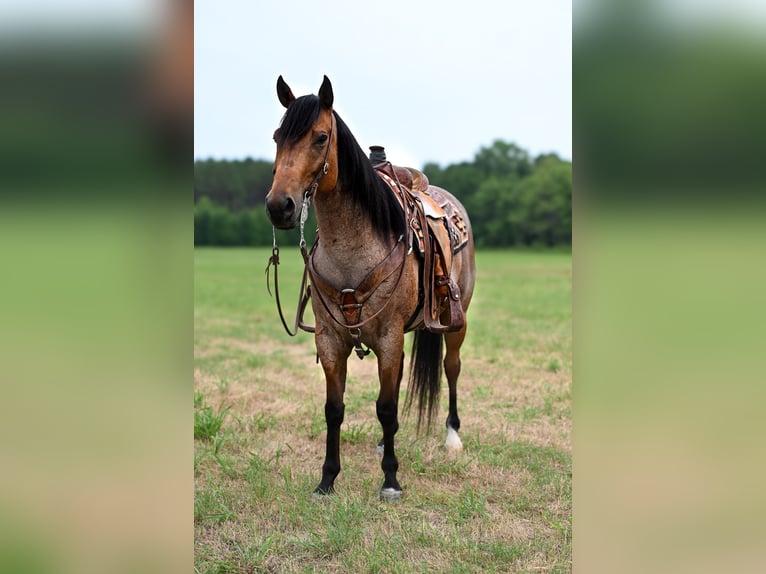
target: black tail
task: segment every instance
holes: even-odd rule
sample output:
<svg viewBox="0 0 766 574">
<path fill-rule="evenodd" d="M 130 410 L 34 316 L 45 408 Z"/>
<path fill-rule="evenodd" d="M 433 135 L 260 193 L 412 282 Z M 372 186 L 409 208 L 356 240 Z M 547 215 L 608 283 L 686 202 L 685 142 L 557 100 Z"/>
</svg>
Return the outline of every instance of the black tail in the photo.
<svg viewBox="0 0 766 574">
<path fill-rule="evenodd" d="M 410 365 L 409 386 L 404 407 L 405 412 L 409 412 L 416 395 L 417 399 L 418 416 L 417 427 L 419 432 L 425 414 L 426 426 L 427 431 L 431 426 L 433 416 L 438 411 L 442 365 L 442 358 L 443 336 L 439 333 L 417 330 L 414 334 Z"/>
</svg>

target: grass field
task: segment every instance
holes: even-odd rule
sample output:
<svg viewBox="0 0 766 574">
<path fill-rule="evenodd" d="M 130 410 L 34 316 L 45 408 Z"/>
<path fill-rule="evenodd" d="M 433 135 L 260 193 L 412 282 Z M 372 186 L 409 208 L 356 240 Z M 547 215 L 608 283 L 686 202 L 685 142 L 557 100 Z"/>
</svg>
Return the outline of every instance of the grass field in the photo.
<svg viewBox="0 0 766 574">
<path fill-rule="evenodd" d="M 378 388 L 374 355 L 361 362 L 351 354 L 341 441 L 342 471 L 336 482 L 337 495 L 316 501 L 310 495 L 319 480 L 324 452 L 324 382 L 309 333 L 291 339 L 282 330 L 273 299 L 266 294 L 264 270 L 270 249 L 196 249 L 195 254 L 195 502 L 195 571 L 202 572 L 567 572 L 571 570 L 571 254 L 488 251 L 477 253 L 478 285 L 468 317 L 469 332 L 463 350 L 463 368 L 458 390 L 464 452 L 449 455 L 443 447 L 446 391 L 434 433 L 416 437 L 414 417 L 403 420 L 396 441 L 404 498 L 391 505 L 377 500 L 382 474 L 375 446 L 382 433 L 374 411 Z M 301 267 L 297 249 L 282 249 L 281 294 L 292 314 Z"/>
</svg>

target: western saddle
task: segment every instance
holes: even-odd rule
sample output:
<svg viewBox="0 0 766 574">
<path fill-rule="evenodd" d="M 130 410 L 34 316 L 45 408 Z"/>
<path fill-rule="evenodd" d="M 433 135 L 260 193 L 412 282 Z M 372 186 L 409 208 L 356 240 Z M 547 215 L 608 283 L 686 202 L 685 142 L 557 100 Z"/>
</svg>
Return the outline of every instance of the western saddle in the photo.
<svg viewBox="0 0 766 574">
<path fill-rule="evenodd" d="M 438 333 L 460 330 L 464 326 L 465 318 L 460 299 L 460 289 L 451 276 L 453 256 L 468 244 L 468 235 L 465 222 L 460 211 L 439 187 L 430 185 L 427 176 L 419 170 L 392 165 L 388 160 L 374 165 L 374 169 L 390 188 L 406 212 L 412 214 L 408 224 L 412 232 L 410 249 L 415 247 L 421 263 L 419 298 L 418 308 L 406 326 L 406 331 L 419 328 Z M 423 311 L 422 322 L 418 320 L 421 307 Z"/>
</svg>

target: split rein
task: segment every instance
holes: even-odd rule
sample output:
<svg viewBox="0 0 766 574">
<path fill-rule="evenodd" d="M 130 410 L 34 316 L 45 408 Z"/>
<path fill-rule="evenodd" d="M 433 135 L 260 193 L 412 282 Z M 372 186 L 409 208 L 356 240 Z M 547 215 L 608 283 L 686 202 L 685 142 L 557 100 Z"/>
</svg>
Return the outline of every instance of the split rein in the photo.
<svg viewBox="0 0 766 574">
<path fill-rule="evenodd" d="M 272 228 L 273 234 L 273 243 L 272 254 L 268 261 L 266 272 L 267 289 L 270 295 L 275 296 L 279 315 L 285 330 L 289 336 L 296 336 L 299 329 L 309 332 L 316 332 L 314 327 L 303 323 L 303 315 L 311 294 L 307 283 L 308 275 L 308 260 L 309 256 L 306 250 L 306 244 L 304 236 L 304 227 L 308 212 L 308 205 L 310 201 L 307 190 L 302 203 L 300 229 L 301 234 L 300 243 L 300 249 L 304 262 L 304 270 L 299 293 L 299 302 L 292 333 L 288 326 L 282 310 L 279 292 L 278 271 L 279 261 L 279 248 L 276 239 L 276 232 L 274 227 Z M 274 269 L 274 293 L 272 294 L 270 284 L 270 269 L 273 265 Z"/>
</svg>

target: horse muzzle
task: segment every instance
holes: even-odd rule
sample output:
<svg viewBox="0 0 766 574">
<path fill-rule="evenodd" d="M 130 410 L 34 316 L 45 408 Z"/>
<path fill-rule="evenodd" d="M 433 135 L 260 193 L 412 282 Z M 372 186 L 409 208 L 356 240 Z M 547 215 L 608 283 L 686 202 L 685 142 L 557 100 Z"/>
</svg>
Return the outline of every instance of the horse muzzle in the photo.
<svg viewBox="0 0 766 574">
<path fill-rule="evenodd" d="M 281 229 L 290 229 L 295 228 L 298 222 L 299 211 L 294 200 L 288 194 L 274 194 L 271 191 L 266 197 L 266 208 L 267 214 L 274 227 Z"/>
</svg>

